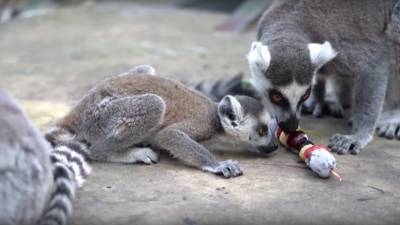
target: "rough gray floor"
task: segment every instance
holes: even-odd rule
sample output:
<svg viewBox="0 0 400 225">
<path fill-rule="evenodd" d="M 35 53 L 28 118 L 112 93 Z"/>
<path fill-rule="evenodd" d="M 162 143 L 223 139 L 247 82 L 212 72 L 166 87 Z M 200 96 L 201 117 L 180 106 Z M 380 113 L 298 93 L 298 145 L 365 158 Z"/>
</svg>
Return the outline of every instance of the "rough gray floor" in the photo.
<svg viewBox="0 0 400 225">
<path fill-rule="evenodd" d="M 85 187 L 78 192 L 72 224 L 136 224 L 140 225 L 153 224 L 166 225 L 239 224 L 400 224 L 400 142 L 377 139 L 358 156 L 337 156 L 338 170 L 345 179 L 341 183 L 333 179 L 322 180 L 316 177 L 297 160 L 297 156 L 281 148 L 273 157 L 265 158 L 247 154 L 217 154 L 220 159 L 233 158 L 239 160 L 244 170 L 242 178 L 225 179 L 187 167 L 163 154 L 161 163 L 152 166 L 107 164 L 99 163 L 93 164 L 94 172 Z M 225 15 L 176 9 L 158 5 L 146 6 L 145 5 L 113 4 L 95 4 L 52 11 L 50 15 L 29 19 L 20 19 L 0 27 L 0 84 L 21 100 L 72 104 L 95 83 L 112 74 L 122 72 L 137 64 L 146 63 L 154 65 L 161 74 L 189 81 L 196 81 L 234 74 L 239 71 L 246 71 L 245 54 L 255 35 L 254 31 L 243 35 L 216 32 L 212 28 L 225 19 Z M 337 131 L 349 132 L 344 120 L 304 118 L 302 127 L 321 133 L 313 136 L 315 142 L 327 143 L 328 136 Z"/>
</svg>

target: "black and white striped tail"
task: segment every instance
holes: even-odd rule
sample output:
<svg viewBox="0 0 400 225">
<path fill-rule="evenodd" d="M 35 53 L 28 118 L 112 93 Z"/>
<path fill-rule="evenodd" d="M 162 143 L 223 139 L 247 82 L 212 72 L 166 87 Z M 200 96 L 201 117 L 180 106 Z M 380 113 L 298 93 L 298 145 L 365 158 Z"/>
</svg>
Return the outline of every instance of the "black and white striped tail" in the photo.
<svg viewBox="0 0 400 225">
<path fill-rule="evenodd" d="M 88 144 L 81 141 L 75 140 L 75 135 L 62 128 L 57 127 L 50 130 L 45 136 L 48 142 L 52 145 L 53 149 L 51 156 L 59 161 L 68 167 L 72 172 L 75 180 L 78 187 L 81 187 L 92 170 L 86 160 L 88 159 Z"/>
<path fill-rule="evenodd" d="M 86 180 L 89 175 L 91 171 L 91 168 L 84 157 L 81 152 L 84 152 L 79 145 L 74 145 L 71 144 L 67 145 L 59 145 L 54 147 L 54 151 L 52 153 L 52 158 L 56 159 L 65 165 L 70 169 L 74 177 L 74 179 L 78 187 L 81 187 Z M 71 146 L 75 146 L 75 149 L 71 148 Z"/>
<path fill-rule="evenodd" d="M 92 170 L 85 159 L 86 149 L 87 151 L 87 145 L 83 143 L 72 141 L 74 140 L 61 140 L 55 141 L 54 137 L 49 132 L 46 136 L 47 140 L 53 145 L 53 150 L 51 154 L 51 160 L 53 168 L 54 189 L 45 212 L 39 225 L 65 225 L 72 213 L 72 202 L 74 198 L 76 188 L 81 187 Z"/>
<path fill-rule="evenodd" d="M 40 221 L 39 225 L 63 225 L 67 224 L 68 220 L 72 213 L 72 202 L 74 198 L 77 185 L 75 181 L 74 175 L 71 169 L 66 165 L 55 157 L 51 156 L 51 158 L 53 165 L 54 189 L 44 214 L 41 221 Z"/>
<path fill-rule="evenodd" d="M 258 96 L 254 88 L 244 79 L 242 74 L 239 74 L 233 77 L 222 79 L 215 81 L 208 81 L 202 82 L 196 85 L 195 84 L 195 89 L 201 92 L 208 97 L 214 101 L 218 102 L 227 95 L 245 95 L 253 97 L 258 99 Z"/>
</svg>

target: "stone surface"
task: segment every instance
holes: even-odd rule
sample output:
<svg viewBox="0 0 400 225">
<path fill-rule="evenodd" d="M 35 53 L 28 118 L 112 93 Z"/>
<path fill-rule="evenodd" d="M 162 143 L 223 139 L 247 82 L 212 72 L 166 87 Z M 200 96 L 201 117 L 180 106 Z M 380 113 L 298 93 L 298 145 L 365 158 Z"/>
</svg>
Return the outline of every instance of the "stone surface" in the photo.
<svg viewBox="0 0 400 225">
<path fill-rule="evenodd" d="M 71 225 L 100 224 L 177 225 L 258 224 L 294 224 L 298 225 L 325 224 L 400 224 L 400 142 L 376 138 L 360 155 L 336 156 L 338 163 L 338 172 L 344 177 L 342 182 L 332 179 L 321 179 L 312 174 L 293 154 L 282 148 L 269 158 L 243 153 L 232 154 L 218 153 L 218 159 L 238 159 L 245 173 L 239 178 L 226 179 L 188 167 L 166 155 L 162 155 L 160 163 L 151 166 L 93 163 L 94 172 L 87 183 L 78 193 Z M 49 124 L 43 121 L 43 115 L 50 119 L 60 116 L 60 109 L 42 114 L 39 102 L 46 102 L 45 109 L 49 111 L 48 103 L 54 103 L 64 110 L 65 104 L 72 105 L 95 83 L 110 75 L 126 71 L 138 64 L 152 64 L 160 74 L 191 82 L 232 75 L 240 71 L 247 72 L 245 57 L 251 42 L 255 37 L 255 31 L 243 34 L 218 32 L 212 29 L 226 19 L 226 15 L 198 11 L 180 10 L 167 5 L 128 4 L 119 2 L 114 4 L 101 3 L 51 10 L 48 15 L 26 19 L 18 19 L 0 27 L 0 84 L 30 108 L 29 114 L 44 130 Z M 328 137 L 335 132 L 350 132 L 345 121 L 331 118 L 315 119 L 306 117 L 302 122 L 302 126 L 308 129 L 315 143 L 327 143 Z"/>
</svg>

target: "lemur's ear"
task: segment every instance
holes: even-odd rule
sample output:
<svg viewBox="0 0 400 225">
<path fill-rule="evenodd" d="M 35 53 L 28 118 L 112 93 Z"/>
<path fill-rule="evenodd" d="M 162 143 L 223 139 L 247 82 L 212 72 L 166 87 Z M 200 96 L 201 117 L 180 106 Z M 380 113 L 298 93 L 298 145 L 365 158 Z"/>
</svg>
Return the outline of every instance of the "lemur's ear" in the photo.
<svg viewBox="0 0 400 225">
<path fill-rule="evenodd" d="M 242 107 L 239 101 L 234 97 L 230 95 L 227 95 L 219 102 L 218 107 L 218 114 L 223 124 L 226 125 L 234 127 L 238 126 L 243 117 L 243 112 Z"/>
<path fill-rule="evenodd" d="M 312 63 L 315 67 L 317 69 L 321 68 L 324 65 L 331 60 L 336 57 L 337 53 L 333 47 L 331 46 L 330 42 L 327 41 L 322 44 L 314 43 L 312 43 L 308 44 L 308 48 L 310 52 L 310 58 Z"/>
<path fill-rule="evenodd" d="M 151 75 L 155 76 L 156 75 L 156 71 L 154 67 L 153 67 L 149 65 L 144 64 L 136 66 L 135 67 L 128 71 L 126 75 Z"/>
<path fill-rule="evenodd" d="M 250 50 L 247 56 L 247 58 L 250 69 L 252 76 L 257 76 L 262 75 L 262 73 L 266 71 L 270 65 L 271 57 L 269 49 L 267 45 L 264 45 L 260 42 L 253 42 L 251 46 Z"/>
</svg>

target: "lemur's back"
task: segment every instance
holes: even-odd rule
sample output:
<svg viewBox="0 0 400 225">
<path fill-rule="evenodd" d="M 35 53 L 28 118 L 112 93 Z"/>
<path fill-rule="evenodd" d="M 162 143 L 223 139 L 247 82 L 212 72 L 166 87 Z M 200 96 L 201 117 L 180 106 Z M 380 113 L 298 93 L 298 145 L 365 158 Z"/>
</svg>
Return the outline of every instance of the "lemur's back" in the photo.
<svg viewBox="0 0 400 225">
<path fill-rule="evenodd" d="M 78 126 L 85 122 L 86 118 L 82 118 L 82 112 L 87 109 L 97 107 L 105 102 L 117 97 L 150 94 L 155 94 L 161 97 L 166 102 L 166 110 L 164 120 L 162 125 L 163 127 L 186 120 L 196 120 L 201 122 L 203 118 L 216 118 L 216 104 L 200 93 L 176 81 L 158 76 L 144 75 L 133 74 L 135 75 L 125 75 L 115 76 L 105 80 L 91 90 L 65 118 L 60 123 L 74 131 L 79 130 Z M 212 125 L 210 124 L 210 130 Z M 209 121 L 210 123 L 214 121 Z"/>
<path fill-rule="evenodd" d="M 346 38 L 345 41 L 358 40 L 368 38 L 372 40 L 383 37 L 385 27 L 389 21 L 390 11 L 393 6 L 394 0 L 383 0 L 379 1 L 371 0 L 338 0 L 334 1 L 326 0 L 281 0 L 275 2 L 265 14 L 261 22 L 261 27 L 265 27 L 262 33 L 259 31 L 259 39 L 261 35 L 269 35 L 267 31 L 272 26 L 277 26 L 276 29 L 282 31 L 270 35 L 275 35 L 279 38 L 287 32 L 282 27 L 292 24 L 291 28 L 298 28 L 294 26 L 300 26 L 307 35 L 315 42 L 320 42 L 324 41 L 329 37 L 331 43 L 335 41 L 339 42 Z"/>
</svg>

